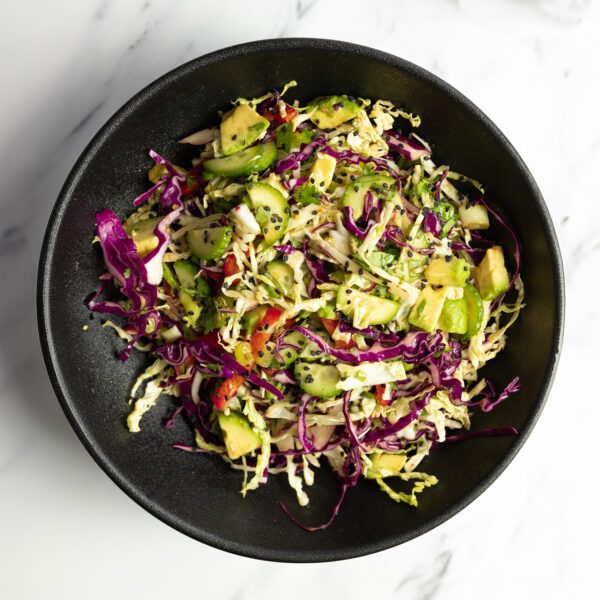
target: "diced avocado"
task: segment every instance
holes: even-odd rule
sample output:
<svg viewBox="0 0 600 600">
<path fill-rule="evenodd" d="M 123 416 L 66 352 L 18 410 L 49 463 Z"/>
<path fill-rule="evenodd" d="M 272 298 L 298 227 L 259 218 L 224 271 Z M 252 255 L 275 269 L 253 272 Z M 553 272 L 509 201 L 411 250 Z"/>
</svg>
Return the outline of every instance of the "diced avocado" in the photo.
<svg viewBox="0 0 600 600">
<path fill-rule="evenodd" d="M 228 226 L 222 226 L 224 227 L 208 228 L 189 231 L 187 234 L 187 241 L 192 253 L 199 258 L 205 260 L 213 260 L 221 257 L 225 252 L 231 241 L 232 235 L 232 228 Z"/>
<path fill-rule="evenodd" d="M 503 251 L 500 246 L 493 246 L 487 250 L 483 259 L 479 265 L 475 268 L 474 272 L 476 284 L 482 299 L 488 301 L 494 300 L 500 294 L 508 290 L 510 284 L 510 280 L 508 272 L 505 266 Z"/>
<path fill-rule="evenodd" d="M 326 154 L 321 153 L 317 153 L 317 157 L 312 166 L 309 176 L 309 182 L 318 190 L 322 192 L 327 190 L 332 181 L 337 162 L 335 158 Z"/>
<path fill-rule="evenodd" d="M 182 287 L 192 289 L 196 288 L 196 282 L 195 278 L 199 271 L 198 267 L 191 262 L 186 260 L 180 260 L 173 263 L 173 268 Z"/>
<path fill-rule="evenodd" d="M 317 127 L 324 129 L 335 128 L 343 123 L 352 119 L 359 114 L 363 107 L 362 104 L 350 99 L 347 95 L 338 96 L 320 97 L 310 102 L 310 105 L 316 105 L 317 109 L 312 115 L 310 119 Z"/>
<path fill-rule="evenodd" d="M 465 229 L 489 229 L 489 218 L 487 208 L 482 204 L 475 204 L 477 205 L 463 206 L 459 206 L 459 216 Z"/>
<path fill-rule="evenodd" d="M 250 423 L 240 412 L 231 411 L 227 414 L 220 412 L 218 415 L 218 421 L 222 434 L 228 456 L 231 460 L 235 460 L 246 454 L 252 452 L 260 447 L 261 443 L 259 436 L 252 428 Z"/>
<path fill-rule="evenodd" d="M 475 335 L 481 327 L 484 314 L 483 303 L 480 295 L 476 288 L 468 282 L 463 291 L 463 297 L 466 303 L 467 315 L 467 327 L 464 338 L 469 338 Z"/>
<path fill-rule="evenodd" d="M 442 330 L 449 333 L 465 334 L 467 330 L 468 319 L 467 314 L 467 304 L 465 298 L 455 299 L 446 298 L 438 322 L 438 327 Z"/>
<path fill-rule="evenodd" d="M 294 271 L 289 265 L 282 261 L 275 260 L 267 264 L 266 269 L 267 273 L 275 283 L 279 291 L 285 296 L 290 297 L 295 283 L 294 278 Z"/>
<path fill-rule="evenodd" d="M 470 272 L 469 267 L 465 260 L 452 257 L 449 261 L 442 258 L 433 258 L 425 270 L 425 277 L 428 283 L 435 285 L 440 285 L 458 287 L 463 287 L 468 279 Z"/>
<path fill-rule="evenodd" d="M 379 453 L 375 453 L 368 456 L 372 463 L 372 469 L 368 469 L 366 475 L 367 478 L 374 478 L 380 476 L 391 476 L 398 475 L 402 470 L 407 460 L 407 456 L 403 454 Z"/>
<path fill-rule="evenodd" d="M 221 144 L 224 156 L 229 156 L 246 148 L 262 136 L 269 126 L 269 121 L 262 117 L 252 108 L 247 104 L 241 104 L 231 111 L 223 120 L 220 125 L 221 137 Z"/>
<path fill-rule="evenodd" d="M 421 292 L 410 312 L 408 320 L 411 325 L 432 332 L 437 329 L 439 318 L 445 302 L 448 290 L 444 287 L 435 290 L 431 285 L 427 285 Z"/>
<path fill-rule="evenodd" d="M 387 201 L 392 200 L 398 196 L 396 181 L 392 177 L 377 174 L 361 176 L 348 185 L 342 199 L 342 206 L 351 208 L 354 220 L 357 221 L 362 217 L 364 209 L 366 194 L 370 191 L 376 198 L 382 198 Z"/>
<path fill-rule="evenodd" d="M 198 320 L 200 318 L 202 311 L 202 307 L 197 304 L 186 290 L 180 289 L 178 294 L 179 300 L 186 314 L 186 322 L 191 328 L 195 328 Z"/>
<path fill-rule="evenodd" d="M 246 176 L 256 172 L 263 171 L 273 163 L 277 156 L 277 149 L 275 143 L 271 141 L 263 144 L 251 147 L 231 155 L 223 157 L 208 159 L 203 164 L 205 171 L 210 174 L 231 177 Z"/>
<path fill-rule="evenodd" d="M 156 217 L 139 221 L 132 225 L 127 227 L 126 231 L 136 245 L 136 250 L 141 259 L 157 248 L 159 242 L 158 238 L 154 235 L 154 231 L 161 219 L 161 217 Z"/>
<path fill-rule="evenodd" d="M 357 310 L 360 311 L 361 319 L 360 317 L 361 324 L 365 326 L 386 324 L 393 320 L 398 311 L 400 306 L 397 302 L 362 292 L 346 286 L 340 286 L 338 289 L 336 304 L 337 310 L 350 317 L 353 318 Z"/>
<path fill-rule="evenodd" d="M 335 397 L 342 392 L 336 388 L 340 378 L 339 370 L 334 365 L 325 365 L 303 362 L 296 362 L 294 370 L 295 376 L 302 390 L 310 395 L 325 399 Z"/>
<path fill-rule="evenodd" d="M 163 278 L 166 283 L 170 286 L 172 290 L 179 290 L 179 283 L 173 274 L 171 267 L 167 264 L 163 262 Z"/>
<path fill-rule="evenodd" d="M 246 188 L 251 205 L 254 210 L 256 220 L 259 224 L 264 235 L 264 241 L 267 246 L 270 246 L 283 236 L 286 230 L 289 219 L 289 206 L 287 201 L 283 195 L 276 189 L 270 185 L 262 183 L 251 183 Z"/>
</svg>

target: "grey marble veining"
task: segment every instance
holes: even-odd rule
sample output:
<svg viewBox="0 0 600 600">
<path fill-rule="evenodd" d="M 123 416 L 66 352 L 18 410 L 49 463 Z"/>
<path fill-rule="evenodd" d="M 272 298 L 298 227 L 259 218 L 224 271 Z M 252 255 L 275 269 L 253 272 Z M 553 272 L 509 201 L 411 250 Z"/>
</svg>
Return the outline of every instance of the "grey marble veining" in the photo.
<svg viewBox="0 0 600 600">
<path fill-rule="evenodd" d="M 600 139 L 599 3 L 594 0 L 435 0 L 424 2 L 381 0 L 377 4 L 354 0 L 286 0 L 274 2 L 132 0 L 34 1 L 4 2 L 0 96 L 1 157 L 0 234 L 0 488 L 1 503 L 0 595 L 9 598 L 151 598 L 201 595 L 250 600 L 284 594 L 286 598 L 400 598 L 404 600 L 471 598 L 562 598 L 568 594 L 589 597 L 595 585 L 595 556 L 600 529 L 597 514 L 596 424 L 600 418 L 600 404 L 594 382 L 598 359 L 600 230 L 597 224 Z M 344 39 L 390 51 L 435 72 L 470 97 L 501 127 L 529 165 L 545 196 L 561 242 L 567 282 L 568 318 L 561 368 L 540 424 L 510 468 L 481 498 L 443 526 L 406 545 L 373 556 L 330 565 L 276 565 L 230 556 L 189 540 L 139 509 L 92 463 L 63 416 L 48 383 L 38 347 L 35 317 L 35 276 L 43 232 L 54 201 L 71 166 L 96 131 L 123 102 L 162 73 L 205 52 L 244 41 L 278 36 L 308 36 Z"/>
</svg>

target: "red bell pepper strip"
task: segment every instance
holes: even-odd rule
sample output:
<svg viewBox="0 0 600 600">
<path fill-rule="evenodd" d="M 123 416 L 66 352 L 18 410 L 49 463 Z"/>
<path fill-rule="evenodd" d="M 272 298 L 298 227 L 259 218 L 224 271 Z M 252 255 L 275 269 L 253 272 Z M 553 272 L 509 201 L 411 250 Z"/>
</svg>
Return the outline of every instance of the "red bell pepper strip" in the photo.
<svg viewBox="0 0 600 600">
<path fill-rule="evenodd" d="M 391 399 L 384 399 L 383 397 L 385 390 L 385 385 L 379 385 L 379 384 L 375 386 L 376 390 L 376 394 L 375 395 L 378 403 L 382 406 L 387 406 L 391 403 Z"/>
<path fill-rule="evenodd" d="M 191 195 L 200 190 L 201 186 L 199 180 L 195 180 L 184 184 L 181 189 L 182 196 L 187 196 Z"/>
<path fill-rule="evenodd" d="M 333 340 L 333 334 L 337 329 L 339 324 L 339 320 L 335 319 L 328 319 L 321 317 L 321 320 L 325 328 Z M 337 349 L 349 349 L 354 348 L 357 344 L 351 339 L 347 342 L 339 340 L 334 340 Z"/>
<path fill-rule="evenodd" d="M 227 255 L 224 265 L 224 273 L 225 277 L 229 277 L 236 274 L 242 272 L 237 262 L 235 255 L 231 253 Z M 230 283 L 237 283 L 241 278 L 236 278 Z"/>
<path fill-rule="evenodd" d="M 215 391 L 212 397 L 212 402 L 219 410 L 223 410 L 226 406 L 228 401 L 234 397 L 245 380 L 243 376 L 239 374 L 235 374 L 224 380 Z"/>
<path fill-rule="evenodd" d="M 276 124 L 281 123 L 286 123 L 290 121 L 298 115 L 298 111 L 292 107 L 286 104 L 285 107 L 285 116 L 282 116 L 278 108 L 277 107 L 271 111 L 266 112 L 262 116 L 269 121 Z"/>
<path fill-rule="evenodd" d="M 268 307 L 265 313 L 251 337 L 250 342 L 252 353 L 255 358 L 257 357 L 259 352 L 264 350 L 266 344 L 270 339 L 274 330 L 274 326 L 280 318 L 282 314 L 280 310 L 272 307 Z"/>
</svg>

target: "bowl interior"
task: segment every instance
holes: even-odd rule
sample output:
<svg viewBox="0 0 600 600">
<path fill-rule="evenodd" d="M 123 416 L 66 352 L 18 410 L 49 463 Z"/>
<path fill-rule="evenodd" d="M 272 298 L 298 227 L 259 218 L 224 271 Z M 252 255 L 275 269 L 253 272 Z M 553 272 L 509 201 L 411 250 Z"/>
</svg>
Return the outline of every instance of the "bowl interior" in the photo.
<svg viewBox="0 0 600 600">
<path fill-rule="evenodd" d="M 533 426 L 551 382 L 559 348 L 562 319 L 562 283 L 558 250 L 548 214 L 533 180 L 513 149 L 498 131 L 473 105 L 440 80 L 411 64 L 377 51 L 338 42 L 299 39 L 260 42 L 222 51 L 189 63 L 152 84 L 117 113 L 87 148 L 65 184 L 49 226 L 42 256 L 39 293 L 41 336 L 51 376 L 63 408 L 84 444 L 107 473 L 140 504 L 174 527 L 202 541 L 233 552 L 269 559 L 311 561 L 345 558 L 379 550 L 407 540 L 435 526 L 471 502 L 508 464 Z M 141 434 L 128 434 L 124 423 L 129 389 L 147 359 L 136 354 L 125 364 L 114 358 L 121 343 L 111 331 L 101 329 L 98 315 L 92 321 L 83 299 L 95 288 L 103 263 L 98 249 L 91 246 L 95 212 L 107 206 L 122 217 L 131 211 L 131 200 L 147 188 L 148 146 L 184 165 L 194 152 L 175 140 L 215 121 L 216 111 L 225 109 L 232 98 L 259 94 L 294 78 L 300 84 L 289 94 L 303 101 L 320 94 L 347 93 L 357 96 L 388 99 L 423 118 L 420 134 L 434 145 L 434 160 L 485 182 L 488 197 L 513 224 L 524 246 L 523 276 L 527 292 L 527 307 L 511 332 L 507 349 L 484 371 L 499 387 L 518 374 L 522 380 L 522 391 L 489 415 L 475 414 L 472 429 L 512 425 L 520 430 L 520 436 L 475 439 L 438 448 L 422 465 L 423 470 L 436 475 L 441 483 L 422 494 L 419 509 L 395 504 L 373 484 L 364 482 L 349 492 L 337 521 L 327 530 L 311 535 L 294 526 L 276 505 L 282 499 L 308 524 L 323 521 L 336 497 L 337 485 L 325 465 L 317 474 L 309 508 L 299 509 L 285 480 L 278 476 L 243 500 L 239 492 L 242 477 L 217 458 L 171 450 L 169 443 L 193 439 L 182 422 L 170 431 L 161 426 L 170 401 L 165 400 L 143 418 Z M 497 239 L 509 244 L 500 231 L 494 231 Z"/>
</svg>

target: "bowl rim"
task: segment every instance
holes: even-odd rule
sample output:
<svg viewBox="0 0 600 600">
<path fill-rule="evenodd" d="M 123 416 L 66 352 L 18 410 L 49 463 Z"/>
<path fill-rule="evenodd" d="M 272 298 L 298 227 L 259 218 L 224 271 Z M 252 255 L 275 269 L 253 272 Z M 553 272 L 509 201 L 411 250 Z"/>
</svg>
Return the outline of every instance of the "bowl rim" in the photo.
<svg viewBox="0 0 600 600">
<path fill-rule="evenodd" d="M 250 558 L 281 562 L 306 563 L 342 560 L 366 555 L 394 547 L 426 533 L 445 522 L 466 507 L 484 492 L 512 461 L 529 436 L 547 401 L 557 369 L 563 338 L 565 306 L 564 276 L 559 244 L 549 212 L 536 182 L 522 159 L 510 142 L 489 117 L 459 91 L 429 71 L 395 55 L 373 48 L 348 42 L 322 38 L 274 38 L 243 43 L 217 50 L 189 61 L 171 70 L 146 86 L 113 114 L 94 136 L 77 159 L 60 191 L 48 221 L 40 254 L 37 281 L 37 313 L 38 329 L 45 365 L 53 388 L 63 411 L 77 436 L 93 459 L 115 484 L 140 506 L 166 524 L 186 535 L 215 548 Z M 349 53 L 371 59 L 411 74 L 433 85 L 462 104 L 492 135 L 512 158 L 527 183 L 541 219 L 551 251 L 551 263 L 555 281 L 555 294 L 556 316 L 553 332 L 554 353 L 547 367 L 539 394 L 526 422 L 500 461 L 490 473 L 457 502 L 419 527 L 374 543 L 359 543 L 349 548 L 306 552 L 295 550 L 267 549 L 222 538 L 206 531 L 195 528 L 173 513 L 164 510 L 141 492 L 119 473 L 117 466 L 111 462 L 77 418 L 72 408 L 73 402 L 65 392 L 66 386 L 55 364 L 60 363 L 51 334 L 49 296 L 50 258 L 54 253 L 57 230 L 67 206 L 73 190 L 83 172 L 114 129 L 142 103 L 175 80 L 209 64 L 248 54 L 275 51 L 303 49 L 307 47 Z"/>
</svg>

